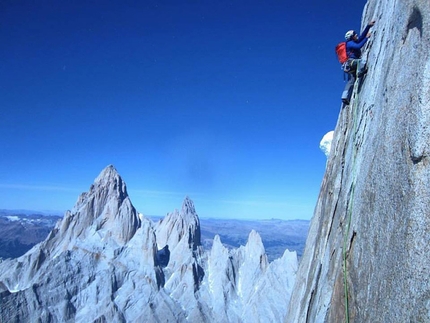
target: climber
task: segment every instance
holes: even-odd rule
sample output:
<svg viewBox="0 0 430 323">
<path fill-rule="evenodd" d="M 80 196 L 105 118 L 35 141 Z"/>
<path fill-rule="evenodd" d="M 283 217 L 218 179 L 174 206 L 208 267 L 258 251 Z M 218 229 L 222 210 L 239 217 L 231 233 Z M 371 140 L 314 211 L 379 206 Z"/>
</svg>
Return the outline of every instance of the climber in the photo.
<svg viewBox="0 0 430 323">
<path fill-rule="evenodd" d="M 371 35 L 369 31 L 371 27 L 375 25 L 375 21 L 371 21 L 366 27 L 359 37 L 354 30 L 350 30 L 345 34 L 346 44 L 346 49 L 348 57 L 347 61 L 344 65 L 344 70 L 348 75 L 348 81 L 342 94 L 342 101 L 345 105 L 349 105 L 356 77 L 360 78 L 367 72 L 365 60 L 361 58 L 361 49 L 365 44 L 370 36 Z"/>
</svg>

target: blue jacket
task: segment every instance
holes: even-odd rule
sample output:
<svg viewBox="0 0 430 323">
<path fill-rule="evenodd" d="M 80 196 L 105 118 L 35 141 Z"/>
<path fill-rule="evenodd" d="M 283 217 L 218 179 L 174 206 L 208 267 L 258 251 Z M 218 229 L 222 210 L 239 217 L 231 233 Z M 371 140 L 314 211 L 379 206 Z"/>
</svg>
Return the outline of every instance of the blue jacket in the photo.
<svg viewBox="0 0 430 323">
<path fill-rule="evenodd" d="M 366 36 L 368 33 L 371 27 L 372 26 L 368 25 L 361 34 L 356 41 L 354 40 L 350 40 L 346 42 L 346 50 L 349 58 L 352 59 L 357 59 L 361 58 L 361 48 L 364 46 L 368 39 Z"/>
</svg>

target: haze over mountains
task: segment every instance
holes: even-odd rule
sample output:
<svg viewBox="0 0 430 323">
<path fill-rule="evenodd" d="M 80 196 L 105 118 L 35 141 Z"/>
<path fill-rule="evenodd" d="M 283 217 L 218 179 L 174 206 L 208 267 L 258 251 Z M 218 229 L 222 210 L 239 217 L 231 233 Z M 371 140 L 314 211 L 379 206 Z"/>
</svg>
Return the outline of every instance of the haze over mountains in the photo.
<svg viewBox="0 0 430 323">
<path fill-rule="evenodd" d="M 253 230 L 258 232 L 262 239 L 269 261 L 272 261 L 282 256 L 285 250 L 296 251 L 299 259 L 303 252 L 309 225 L 309 221 L 305 220 L 282 220 L 278 219 L 258 220 L 214 219 L 200 218 L 201 230 L 201 238 L 203 247 L 207 250 L 211 249 L 215 235 L 219 235 L 224 246 L 230 249 L 236 248 L 246 244 L 249 234 Z M 44 240 L 55 225 L 62 217 L 57 215 L 43 215 L 36 211 L 26 210 L 0 210 L 0 231 L 2 234 L 0 237 L 0 258 L 15 258 L 22 255 L 36 244 Z M 150 216 L 149 218 L 155 222 L 163 218 Z"/>
<path fill-rule="evenodd" d="M 32 247 L 46 238 L 57 222 L 62 217 L 58 216 L 46 216 L 32 212 L 0 210 L 0 258 L 15 258 L 22 255 Z"/>
<path fill-rule="evenodd" d="M 265 248 L 269 261 L 271 261 L 281 257 L 285 250 L 295 251 L 300 259 L 302 255 L 305 244 L 310 221 L 306 220 L 282 220 L 278 219 L 262 220 L 209 219 L 200 219 L 201 225 L 202 243 L 205 249 L 210 249 L 215 235 L 219 235 L 224 246 L 230 248 L 236 248 L 246 244 L 249 233 L 253 230 L 257 231 L 261 238 Z"/>
</svg>

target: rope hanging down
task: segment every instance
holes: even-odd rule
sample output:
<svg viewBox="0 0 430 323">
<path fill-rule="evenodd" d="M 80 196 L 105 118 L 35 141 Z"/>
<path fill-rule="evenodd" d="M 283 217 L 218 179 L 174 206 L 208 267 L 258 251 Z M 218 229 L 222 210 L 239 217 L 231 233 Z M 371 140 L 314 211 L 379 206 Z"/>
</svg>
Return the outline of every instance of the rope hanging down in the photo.
<svg viewBox="0 0 430 323">
<path fill-rule="evenodd" d="M 357 149 L 353 148 L 353 153 L 352 176 L 352 182 L 351 191 L 348 202 L 346 225 L 346 230 L 344 235 L 343 254 L 343 266 L 344 280 L 345 314 L 345 323 L 349 323 L 349 301 L 348 297 L 347 264 L 347 253 L 348 241 L 350 226 L 352 215 L 352 210 L 355 192 L 356 174 L 356 163 Z M 353 138 L 352 142 L 354 143 L 356 134 L 357 126 L 357 112 L 358 90 L 360 79 L 358 76 L 354 84 L 353 93 L 352 103 L 353 121 Z M 360 68 L 360 59 L 357 63 L 357 72 Z"/>
</svg>

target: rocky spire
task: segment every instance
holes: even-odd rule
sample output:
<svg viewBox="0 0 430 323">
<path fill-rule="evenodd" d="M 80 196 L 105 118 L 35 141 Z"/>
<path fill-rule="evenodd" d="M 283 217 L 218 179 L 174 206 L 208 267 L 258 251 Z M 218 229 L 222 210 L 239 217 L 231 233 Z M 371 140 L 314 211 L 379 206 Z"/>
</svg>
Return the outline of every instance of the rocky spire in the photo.
<svg viewBox="0 0 430 323">
<path fill-rule="evenodd" d="M 265 271 L 269 265 L 265 251 L 260 235 L 253 229 L 249 235 L 248 240 L 245 246 L 238 249 L 239 256 L 238 271 L 238 294 L 246 303 L 252 295 L 256 282 Z"/>
<path fill-rule="evenodd" d="M 205 275 L 201 290 L 202 299 L 211 299 L 210 303 L 214 322 L 281 322 L 285 316 L 293 285 L 297 268 L 297 260 L 296 253 L 286 250 L 283 257 L 269 264 L 260 235 L 256 231 L 252 230 L 245 245 L 237 249 L 229 250 L 223 246 L 219 236 L 215 236 L 211 252 L 208 256 L 207 269 L 207 275 Z"/>
<path fill-rule="evenodd" d="M 0 264 L 0 321 L 33 322 L 35 317 L 44 322 L 147 322 L 243 322 L 258 321 L 268 316 L 272 322 L 280 322 L 285 313 L 290 287 L 280 282 L 288 282 L 296 276 L 285 271 L 285 262 L 272 267 L 268 264 L 260 236 L 254 230 L 250 235 L 246 246 L 231 252 L 222 245 L 219 236 L 215 238 L 213 248 L 208 257 L 200 243 L 200 222 L 192 200 L 186 197 L 180 209 L 168 214 L 163 220 L 156 224 L 142 215 L 138 216 L 128 197 L 125 184 L 113 166 L 109 166 L 101 172 L 88 191 L 80 196 L 75 206 L 56 227 L 45 241 L 37 245 L 20 258 L 4 260 Z M 275 283 L 277 292 L 273 298 L 267 297 Z"/>
<path fill-rule="evenodd" d="M 173 245 L 177 245 L 179 241 L 185 238 L 189 246 L 192 250 L 196 250 L 201 244 L 200 221 L 195 209 L 193 201 L 187 196 L 184 200 L 180 211 L 176 210 L 174 212 L 170 213 L 162 220 L 158 223 L 156 231 L 158 248 L 160 249 L 167 245 L 171 246 Z"/>
<path fill-rule="evenodd" d="M 164 250 L 168 245 L 170 251 L 168 263 L 163 271 L 165 275 L 165 283 L 164 287 L 175 300 L 199 312 L 198 307 L 198 302 L 195 296 L 195 292 L 199 289 L 204 273 L 202 266 L 201 256 L 203 252 L 200 241 L 200 222 L 193 203 L 188 196 L 184 200 L 180 211 L 176 210 L 168 215 L 156 225 L 155 231 L 158 249 Z M 197 314 L 196 321 L 201 321 Z"/>
<path fill-rule="evenodd" d="M 57 243 L 73 244 L 73 241 L 77 239 L 86 239 L 88 235 L 94 235 L 95 231 L 103 239 L 112 239 L 117 245 L 122 245 L 128 242 L 133 236 L 140 225 L 141 221 L 137 213 L 128 196 L 126 185 L 113 165 L 109 165 L 102 171 L 91 186 L 88 192 L 81 194 L 76 204 L 72 210 L 67 212 L 64 218 L 59 224 L 55 233 L 55 239 Z"/>
</svg>

